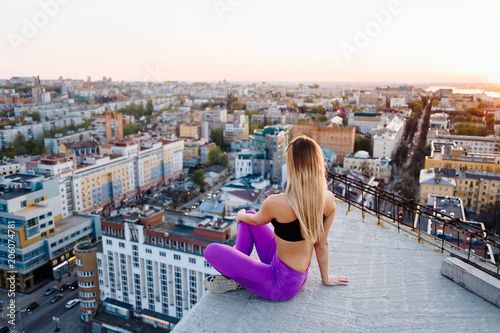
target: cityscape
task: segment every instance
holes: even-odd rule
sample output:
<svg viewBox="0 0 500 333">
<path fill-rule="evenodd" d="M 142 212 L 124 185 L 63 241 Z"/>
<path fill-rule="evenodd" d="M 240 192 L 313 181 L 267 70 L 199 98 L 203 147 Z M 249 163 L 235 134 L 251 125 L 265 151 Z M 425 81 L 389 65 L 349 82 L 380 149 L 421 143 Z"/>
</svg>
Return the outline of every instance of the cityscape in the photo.
<svg viewBox="0 0 500 333">
<path fill-rule="evenodd" d="M 394 43 L 425 10 L 407 1 L 363 2 L 367 10 L 337 4 L 337 9 L 354 20 L 349 32 L 335 37 L 335 52 L 325 45 L 301 51 L 298 36 L 318 45 L 333 32 L 323 31 L 324 24 L 305 17 L 300 30 L 277 14 L 299 15 L 298 4 L 233 1 L 216 1 L 192 11 L 184 5 L 120 3 L 113 14 L 92 13 L 92 6 L 59 0 L 49 0 L 24 4 L 9 4 L 15 14 L 0 23 L 5 28 L 0 73 L 0 332 L 169 332 L 204 331 L 205 327 L 185 328 L 193 316 L 193 307 L 210 295 L 202 283 L 207 276 L 218 273 L 202 255 L 210 243 L 234 245 L 237 233 L 237 212 L 242 209 L 258 211 L 268 196 L 285 192 L 287 180 L 286 149 L 293 139 L 304 134 L 317 142 L 323 151 L 329 187 L 339 203 L 349 204 L 345 214 L 352 209 L 375 216 L 378 222 L 406 229 L 419 241 L 424 237 L 441 252 L 447 251 L 488 272 L 499 284 L 500 220 L 500 75 L 494 50 L 481 57 L 467 50 L 452 59 L 453 46 L 434 56 L 417 49 L 407 57 Z M 306 9 L 324 17 L 334 6 L 325 2 Z M 422 37 L 417 48 L 437 49 L 439 42 Z M 479 6 L 488 19 L 499 5 L 485 2 Z M 444 32 L 436 23 L 421 31 L 436 31 L 444 43 Z M 458 18 L 467 14 L 464 3 L 454 6 Z M 387 45 L 387 57 L 382 60 L 377 48 Z M 442 21 L 454 27 L 458 19 L 445 16 Z M 169 23 L 162 24 L 160 17 L 168 10 Z M 120 18 L 141 20 L 128 24 L 118 23 Z M 93 26 L 92 19 L 103 22 L 101 30 Z M 91 27 L 78 28 L 85 17 Z M 346 26 L 345 17 L 332 24 Z M 444 5 L 438 4 L 435 12 L 444 13 Z M 102 4 L 102 10 L 112 10 L 112 4 Z M 331 66 L 324 64 L 329 55 L 333 58 Z M 123 25 L 124 35 L 114 30 Z M 338 326 L 324 331 L 343 331 Z M 205 302 L 195 311 L 205 311 Z M 487 40 L 477 34 L 478 43 Z M 149 36 L 144 30 L 155 27 Z"/>
</svg>

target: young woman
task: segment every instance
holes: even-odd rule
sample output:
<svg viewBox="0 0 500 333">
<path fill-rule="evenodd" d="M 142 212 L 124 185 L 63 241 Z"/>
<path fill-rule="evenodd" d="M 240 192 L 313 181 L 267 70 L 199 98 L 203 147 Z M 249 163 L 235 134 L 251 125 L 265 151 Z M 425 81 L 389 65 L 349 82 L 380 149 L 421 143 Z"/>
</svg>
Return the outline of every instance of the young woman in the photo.
<svg viewBox="0 0 500 333">
<path fill-rule="evenodd" d="M 217 293 L 245 288 L 258 295 L 267 299 L 277 301 L 287 300 L 295 296 L 306 281 L 313 251 L 315 249 L 322 280 L 325 285 L 348 285 L 348 277 L 329 275 L 328 248 L 328 235 L 334 219 L 336 209 L 334 196 L 327 188 L 322 150 L 316 142 L 306 136 L 300 136 L 291 141 L 286 152 L 287 174 L 287 186 L 284 194 L 272 195 L 267 198 L 258 213 L 240 210 L 237 215 L 238 227 L 235 248 L 222 244 L 213 243 L 207 246 L 204 255 L 214 268 L 223 275 L 208 276 L 205 280 L 205 285 L 208 290 Z M 260 262 L 250 257 L 254 245 L 255 245 Z M 269 221 L 273 224 L 274 230 L 268 225 Z"/>
</svg>

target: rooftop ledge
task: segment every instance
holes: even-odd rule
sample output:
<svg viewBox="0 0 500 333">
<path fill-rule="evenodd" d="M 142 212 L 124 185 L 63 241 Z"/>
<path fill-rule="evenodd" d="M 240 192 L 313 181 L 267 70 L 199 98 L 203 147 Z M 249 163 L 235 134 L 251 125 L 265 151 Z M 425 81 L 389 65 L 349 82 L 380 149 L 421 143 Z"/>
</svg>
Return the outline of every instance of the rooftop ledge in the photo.
<svg viewBox="0 0 500 333">
<path fill-rule="evenodd" d="M 350 277 L 350 286 L 327 287 L 321 283 L 317 262 L 313 259 L 306 284 L 295 298 L 282 302 L 268 301 L 245 290 L 218 294 L 207 293 L 185 316 L 175 328 L 174 332 L 353 332 L 380 331 L 385 332 L 418 331 L 460 332 L 467 331 L 497 331 L 500 326 L 500 309 L 458 285 L 440 273 L 442 261 L 449 256 L 427 244 L 418 242 L 406 233 L 400 233 L 390 224 L 377 225 L 377 219 L 366 214 L 364 222 L 360 210 L 353 208 L 347 214 L 348 204 L 337 201 L 338 212 L 329 237 L 331 272 Z"/>
</svg>

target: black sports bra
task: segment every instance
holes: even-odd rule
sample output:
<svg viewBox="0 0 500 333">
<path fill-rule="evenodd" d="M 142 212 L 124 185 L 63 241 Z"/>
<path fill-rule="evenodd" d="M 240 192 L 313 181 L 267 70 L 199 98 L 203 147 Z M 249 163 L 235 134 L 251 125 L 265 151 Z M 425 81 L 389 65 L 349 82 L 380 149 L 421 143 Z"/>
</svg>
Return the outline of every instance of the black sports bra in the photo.
<svg viewBox="0 0 500 333">
<path fill-rule="evenodd" d="M 275 234 L 280 238 L 286 241 L 295 242 L 304 240 L 301 234 L 300 223 L 298 219 L 288 223 L 282 223 L 278 222 L 274 217 L 271 222 L 274 227 Z M 327 218 L 323 215 L 324 220 Z"/>
</svg>

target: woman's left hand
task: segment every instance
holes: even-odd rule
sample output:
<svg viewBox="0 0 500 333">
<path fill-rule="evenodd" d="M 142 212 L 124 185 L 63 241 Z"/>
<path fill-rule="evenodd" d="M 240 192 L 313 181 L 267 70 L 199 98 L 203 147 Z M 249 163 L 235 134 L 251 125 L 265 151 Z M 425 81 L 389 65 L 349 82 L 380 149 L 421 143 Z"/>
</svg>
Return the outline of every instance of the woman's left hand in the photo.
<svg viewBox="0 0 500 333">
<path fill-rule="evenodd" d="M 348 285 L 350 279 L 344 276 L 336 275 L 329 275 L 328 280 L 327 282 L 323 281 L 324 284 L 328 286 L 343 285 Z"/>
<path fill-rule="evenodd" d="M 236 220 L 239 222 L 243 221 L 244 215 L 245 213 L 246 215 L 246 210 L 244 209 L 242 209 L 238 211 L 237 215 Z"/>
</svg>

